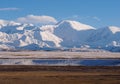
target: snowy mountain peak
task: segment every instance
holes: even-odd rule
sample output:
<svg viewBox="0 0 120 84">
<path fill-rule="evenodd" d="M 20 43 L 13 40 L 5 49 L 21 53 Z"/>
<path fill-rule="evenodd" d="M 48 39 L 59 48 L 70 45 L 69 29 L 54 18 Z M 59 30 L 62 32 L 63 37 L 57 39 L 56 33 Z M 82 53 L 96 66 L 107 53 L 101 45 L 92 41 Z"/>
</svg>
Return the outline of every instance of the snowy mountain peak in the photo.
<svg viewBox="0 0 120 84">
<path fill-rule="evenodd" d="M 84 24 L 81 23 L 76 21 L 66 20 L 64 20 L 59 23 L 57 24 L 60 26 L 66 27 L 70 27 L 78 31 L 82 30 L 86 30 L 95 29 L 94 27 Z"/>
<path fill-rule="evenodd" d="M 120 28 L 115 26 L 109 26 L 108 29 L 114 34 L 118 32 L 120 32 Z"/>
<path fill-rule="evenodd" d="M 0 26 L 13 26 L 20 25 L 22 24 L 14 21 L 12 21 L 0 20 Z"/>
<path fill-rule="evenodd" d="M 12 26 L 22 25 L 20 24 L 22 23 L 18 23 L 13 21 L 9 21 L 7 25 Z"/>
<path fill-rule="evenodd" d="M 41 26 L 40 29 L 43 31 L 48 31 L 52 33 L 55 31 L 53 30 L 57 27 L 54 25 L 43 25 L 45 26 Z"/>
<path fill-rule="evenodd" d="M 4 20 L 0 19 L 0 27 L 5 26 L 8 22 Z"/>
</svg>

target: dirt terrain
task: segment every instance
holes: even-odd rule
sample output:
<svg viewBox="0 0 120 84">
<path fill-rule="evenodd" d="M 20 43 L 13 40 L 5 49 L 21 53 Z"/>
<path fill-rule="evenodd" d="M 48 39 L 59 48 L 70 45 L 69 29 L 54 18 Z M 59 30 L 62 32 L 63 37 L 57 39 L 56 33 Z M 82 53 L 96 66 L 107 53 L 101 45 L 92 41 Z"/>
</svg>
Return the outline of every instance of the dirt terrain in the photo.
<svg viewBox="0 0 120 84">
<path fill-rule="evenodd" d="M 120 84 L 120 67 L 118 66 L 98 66 L 100 67 L 95 66 L 91 67 L 92 66 L 33 66 L 29 65 L 25 66 L 21 65 L 22 66 L 15 65 L 17 66 L 13 65 L 9 66 L 5 65 L 1 65 L 0 68 L 0 84 Z"/>
</svg>

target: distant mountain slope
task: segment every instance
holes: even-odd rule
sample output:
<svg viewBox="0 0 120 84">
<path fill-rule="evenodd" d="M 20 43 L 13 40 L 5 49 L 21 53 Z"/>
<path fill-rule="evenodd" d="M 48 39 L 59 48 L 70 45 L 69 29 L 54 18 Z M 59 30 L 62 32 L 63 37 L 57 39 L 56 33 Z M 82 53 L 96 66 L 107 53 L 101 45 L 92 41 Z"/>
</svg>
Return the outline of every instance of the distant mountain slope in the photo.
<svg viewBox="0 0 120 84">
<path fill-rule="evenodd" d="M 92 32 L 96 29 L 92 27 L 75 21 L 71 21 L 65 20 L 67 21 L 63 21 L 58 24 L 57 25 L 57 26 L 54 31 L 54 34 L 59 37 L 63 39 L 63 41 L 61 43 L 62 46 L 67 47 L 75 47 L 73 46 L 77 47 L 80 47 L 82 43 L 83 45 L 85 41 L 91 33 Z"/>
<path fill-rule="evenodd" d="M 94 32 L 92 33 L 88 40 L 88 42 L 92 43 L 90 42 L 97 44 L 95 45 L 103 46 L 103 47 L 111 45 L 111 43 L 115 43 L 115 42 L 118 43 L 120 42 L 120 36 L 119 38 L 120 34 L 120 28 L 118 27 L 112 26 L 107 27 L 98 29 Z M 114 44 L 112 45 L 115 46 Z"/>
</svg>

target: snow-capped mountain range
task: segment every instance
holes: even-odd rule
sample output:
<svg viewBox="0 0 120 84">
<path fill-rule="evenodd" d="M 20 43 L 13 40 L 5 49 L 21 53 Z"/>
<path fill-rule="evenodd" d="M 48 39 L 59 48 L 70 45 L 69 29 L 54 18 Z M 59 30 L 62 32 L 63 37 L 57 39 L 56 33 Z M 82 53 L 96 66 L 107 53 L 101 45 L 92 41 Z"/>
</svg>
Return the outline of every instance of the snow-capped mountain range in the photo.
<svg viewBox="0 0 120 84">
<path fill-rule="evenodd" d="M 62 21 L 54 25 L 50 25 L 36 26 L 32 24 L 25 24 L 19 23 L 12 21 L 8 21 L 0 20 L 0 49 L 3 50 L 32 50 L 51 49 L 55 49 L 68 48 L 72 48 L 74 47 L 79 48 L 84 47 L 89 48 L 104 49 L 112 51 L 120 51 L 120 29 L 119 27 L 111 26 L 103 28 L 100 28 L 98 29 L 88 25 L 80 23 L 81 22 L 66 20 Z"/>
</svg>

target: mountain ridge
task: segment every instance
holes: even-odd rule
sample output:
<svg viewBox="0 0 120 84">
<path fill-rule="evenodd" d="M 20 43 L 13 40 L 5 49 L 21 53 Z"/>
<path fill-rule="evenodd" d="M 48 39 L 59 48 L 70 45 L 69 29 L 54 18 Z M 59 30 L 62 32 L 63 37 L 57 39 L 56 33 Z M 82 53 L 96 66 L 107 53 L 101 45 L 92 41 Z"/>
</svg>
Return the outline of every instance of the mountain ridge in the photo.
<svg viewBox="0 0 120 84">
<path fill-rule="evenodd" d="M 16 49 L 30 50 L 33 48 L 34 50 L 47 49 L 70 48 L 77 47 L 75 48 L 80 48 L 84 46 L 85 45 L 89 46 L 89 48 L 103 49 L 113 51 L 111 50 L 116 48 L 115 52 L 116 51 L 120 51 L 120 37 L 119 39 L 120 33 L 120 28 L 115 26 L 110 26 L 103 28 L 101 28 L 97 29 L 93 27 L 76 21 L 66 20 L 60 22 L 54 25 L 50 25 L 36 26 L 32 24 L 25 24 L 19 23 L 12 21 L 9 22 L 7 21 L 0 20 L 0 50 L 18 50 Z"/>
</svg>

